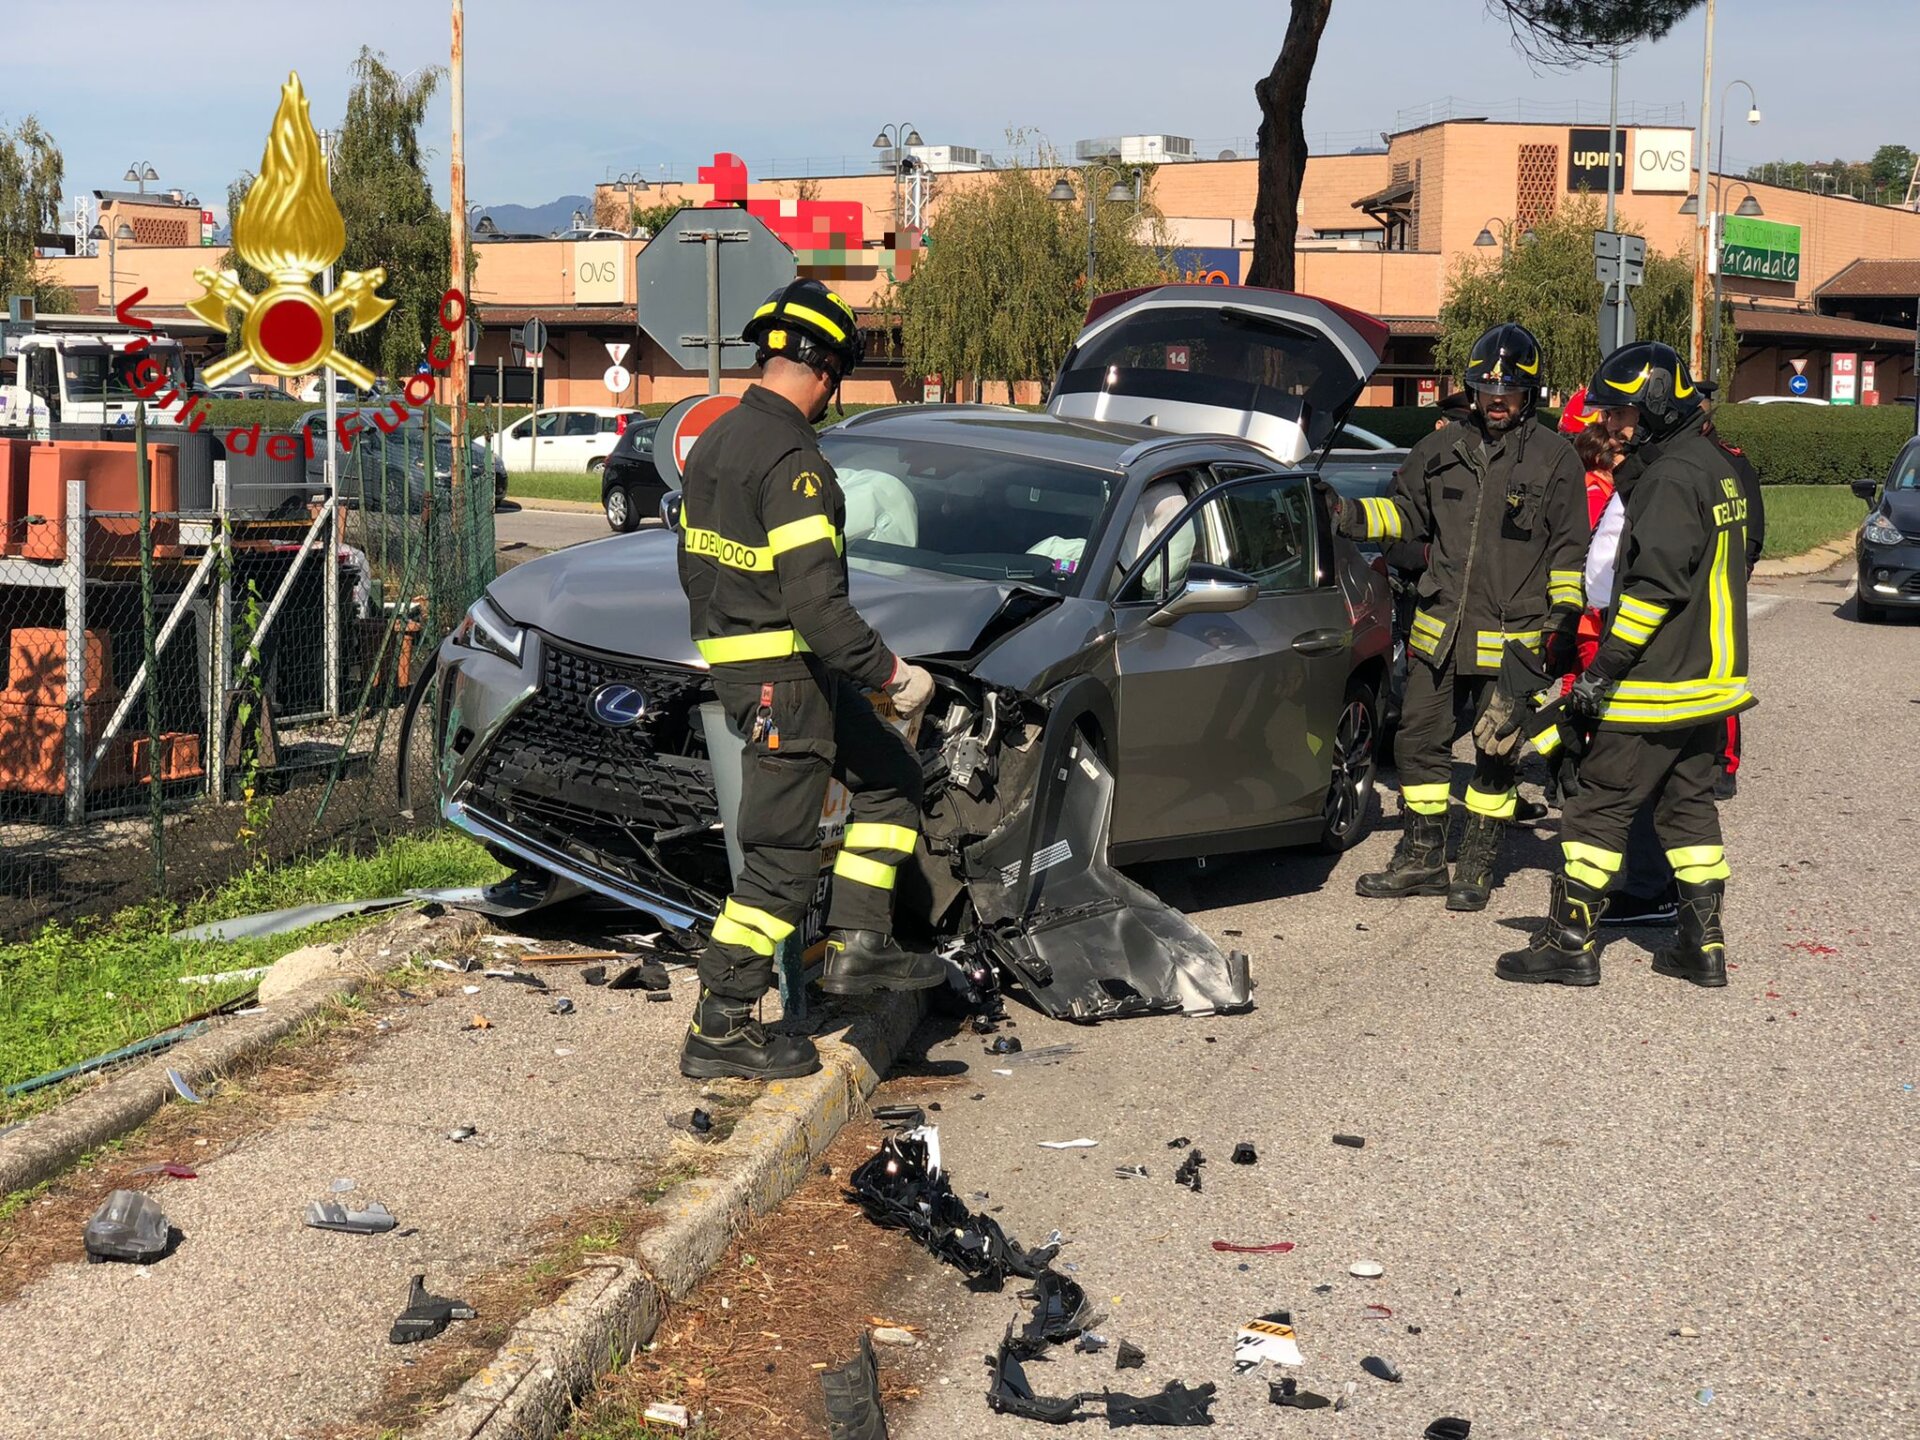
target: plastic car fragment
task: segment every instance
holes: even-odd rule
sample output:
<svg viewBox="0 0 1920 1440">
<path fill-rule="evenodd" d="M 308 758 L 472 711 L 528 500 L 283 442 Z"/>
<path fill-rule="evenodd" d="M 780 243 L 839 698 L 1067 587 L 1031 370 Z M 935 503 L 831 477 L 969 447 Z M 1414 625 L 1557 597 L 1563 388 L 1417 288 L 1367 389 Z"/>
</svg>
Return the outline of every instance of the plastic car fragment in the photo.
<svg viewBox="0 0 1920 1440">
<path fill-rule="evenodd" d="M 1082 1287 L 1076 1282 L 1049 1268 L 1039 1276 L 1031 1290 L 1021 1292 L 1021 1297 L 1033 1299 L 1034 1309 L 1014 1343 L 1021 1353 L 1021 1358 L 1029 1358 L 1040 1353 L 1048 1346 L 1073 1340 L 1098 1321 Z"/>
<path fill-rule="evenodd" d="M 110 1193 L 84 1227 L 83 1241 L 90 1264 L 109 1260 L 145 1264 L 163 1258 L 170 1242 L 171 1227 L 159 1204 L 146 1192 L 120 1189 Z"/>
<path fill-rule="evenodd" d="M 407 1307 L 393 1323 L 389 1336 L 390 1344 L 414 1343 L 430 1339 L 444 1331 L 453 1319 L 474 1319 L 477 1312 L 464 1302 L 430 1294 L 424 1286 L 424 1273 L 412 1277 Z"/>
<path fill-rule="evenodd" d="M 1297 1366 L 1304 1363 L 1289 1312 L 1276 1311 L 1245 1322 L 1236 1333 L 1233 1362 L 1236 1373 L 1244 1373 L 1263 1363 Z"/>
<path fill-rule="evenodd" d="M 1300 1389 L 1297 1382 L 1289 1377 L 1272 1379 L 1269 1383 L 1269 1403 L 1279 1406 L 1308 1410 L 1326 1408 L 1333 1403 L 1326 1397 L 1311 1391 Z"/>
<path fill-rule="evenodd" d="M 1265 1253 L 1284 1254 L 1292 1252 L 1295 1248 L 1295 1243 L 1286 1241 L 1261 1244 L 1244 1244 L 1219 1240 L 1213 1240 L 1210 1245 L 1214 1251 L 1228 1253 Z"/>
<path fill-rule="evenodd" d="M 1069 732 L 1050 736 L 1038 773 L 1066 777 L 1060 787 L 1033 798 L 964 855 L 966 882 L 983 923 L 979 938 L 1000 965 L 1017 976 L 1040 1009 L 1058 1018 L 1082 1022 L 1182 1010 L 1191 1014 L 1227 1013 L 1252 1008 L 1248 958 L 1238 950 L 1224 955 L 1192 921 L 1119 873 L 1106 860 L 1114 782 L 1110 771 L 1085 741 Z"/>
<path fill-rule="evenodd" d="M 607 980 L 606 987 L 611 990 L 638 989 L 651 992 L 661 992 L 669 990 L 671 985 L 670 973 L 662 963 L 657 960 L 648 959 L 623 967 Z"/>
<path fill-rule="evenodd" d="M 1116 1354 L 1116 1370 L 1136 1369 L 1144 1367 L 1146 1355 L 1143 1349 L 1131 1342 L 1123 1340 L 1119 1344 Z"/>
<path fill-rule="evenodd" d="M 1035 1393 L 1022 1365 L 1010 1324 L 996 1353 L 988 1362 L 993 1373 L 987 1397 L 990 1408 L 996 1412 L 1049 1424 L 1065 1424 L 1081 1417 L 1083 1401 L 1090 1397 L 1081 1393 L 1060 1397 L 1042 1396 Z"/>
<path fill-rule="evenodd" d="M 938 1259 L 953 1265 L 985 1288 L 997 1288 L 1009 1274 L 1036 1280 L 1058 1253 L 1058 1245 L 1047 1244 L 1028 1252 L 1006 1234 L 991 1217 L 973 1213 L 954 1192 L 939 1160 L 937 1127 L 888 1136 L 876 1153 L 851 1172 L 847 1194 L 872 1221 L 885 1227 L 904 1230 Z"/>
<path fill-rule="evenodd" d="M 1174 1427 L 1211 1426 L 1210 1407 L 1216 1396 L 1217 1386 L 1209 1381 L 1191 1389 L 1178 1380 L 1171 1381 L 1157 1394 L 1138 1397 L 1117 1392 L 1107 1392 L 1104 1397 L 1109 1428 L 1121 1428 L 1133 1425 L 1156 1425 Z"/>
<path fill-rule="evenodd" d="M 371 1202 L 362 1210 L 351 1210 L 337 1202 L 315 1200 L 307 1205 L 303 1221 L 309 1227 L 360 1235 L 375 1235 L 393 1230 L 397 1225 L 397 1218 L 380 1202 Z"/>
<path fill-rule="evenodd" d="M 843 1365 L 822 1371 L 820 1381 L 824 1398 L 830 1440 L 887 1440 L 887 1428 L 881 1402 L 876 1362 L 870 1336 L 863 1331 L 858 1353 Z"/>
</svg>

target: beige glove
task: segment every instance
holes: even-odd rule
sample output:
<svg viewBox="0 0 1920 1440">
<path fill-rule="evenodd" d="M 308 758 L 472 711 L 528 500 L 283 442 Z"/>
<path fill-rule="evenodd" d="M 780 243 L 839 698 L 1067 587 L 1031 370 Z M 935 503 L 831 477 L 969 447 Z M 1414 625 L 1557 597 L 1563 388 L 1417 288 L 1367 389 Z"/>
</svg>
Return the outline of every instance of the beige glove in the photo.
<svg viewBox="0 0 1920 1440">
<path fill-rule="evenodd" d="M 1491 688 L 1486 705 L 1473 727 L 1473 743 L 1481 753 L 1494 758 L 1504 758 L 1516 752 L 1522 743 L 1522 717 L 1515 701 L 1496 687 Z"/>
<path fill-rule="evenodd" d="M 885 688 L 901 718 L 908 721 L 923 712 L 933 696 L 934 682 L 929 672 L 904 660 L 896 660 L 894 675 Z"/>
</svg>

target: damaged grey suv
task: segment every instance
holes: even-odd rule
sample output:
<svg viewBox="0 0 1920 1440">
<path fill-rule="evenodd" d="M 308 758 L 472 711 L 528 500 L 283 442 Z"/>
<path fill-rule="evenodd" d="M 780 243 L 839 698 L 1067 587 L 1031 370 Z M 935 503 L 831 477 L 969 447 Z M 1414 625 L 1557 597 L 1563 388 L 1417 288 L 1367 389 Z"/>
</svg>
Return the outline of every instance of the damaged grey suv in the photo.
<svg viewBox="0 0 1920 1440">
<path fill-rule="evenodd" d="M 856 415 L 821 436 L 847 497 L 852 600 L 893 650 L 930 669 L 939 687 L 914 736 L 928 784 L 920 851 L 899 873 L 901 935 L 998 968 L 1046 1012 L 1079 1021 L 1155 1011 L 1224 1012 L 1250 1003 L 1245 956 L 1223 953 L 1190 921 L 1114 868 L 1125 863 L 1304 844 L 1342 851 L 1370 824 L 1381 697 L 1391 651 L 1392 602 L 1385 578 L 1332 530 L 1309 460 L 1328 443 L 1380 357 L 1387 330 L 1372 319 L 1305 296 L 1235 287 L 1171 286 L 1101 298 L 1064 364 L 1046 414 L 979 405 L 902 407 Z M 442 814 L 516 868 L 552 876 L 551 894 L 597 892 L 687 931 L 704 931 L 731 886 L 726 820 L 736 803 L 742 738 L 730 732 L 691 640 L 672 534 L 652 529 L 577 546 L 519 566 L 496 580 L 441 651 L 434 721 Z M 822 898 L 839 825 L 825 817 Z"/>
</svg>

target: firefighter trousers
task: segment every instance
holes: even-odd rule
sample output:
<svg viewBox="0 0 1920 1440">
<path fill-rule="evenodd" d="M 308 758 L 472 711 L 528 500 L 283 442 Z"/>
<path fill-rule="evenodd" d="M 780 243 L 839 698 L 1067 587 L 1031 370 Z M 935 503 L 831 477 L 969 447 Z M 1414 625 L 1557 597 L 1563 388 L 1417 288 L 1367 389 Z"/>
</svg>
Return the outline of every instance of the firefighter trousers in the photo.
<svg viewBox="0 0 1920 1440">
<path fill-rule="evenodd" d="M 1636 815 L 1651 806 L 1657 839 L 1677 879 L 1688 884 L 1728 878 L 1714 791 L 1726 737 L 1725 720 L 1714 721 L 1642 734 L 1599 728 L 1579 766 L 1579 792 L 1565 800 L 1562 831 L 1566 874 L 1583 885 L 1605 891 L 1619 874 Z"/>
<path fill-rule="evenodd" d="M 838 778 L 852 792 L 851 815 L 833 872 L 828 928 L 891 931 L 896 870 L 917 846 L 922 796 L 921 764 L 904 736 L 885 722 L 855 683 L 809 660 L 810 677 L 766 684 L 715 679 L 714 689 L 732 727 L 746 739 L 736 831 L 744 861 L 731 895 L 716 920 L 698 969 L 704 988 L 723 998 L 754 1002 L 772 985 L 775 951 L 803 922 L 820 880 L 820 828 L 829 780 Z"/>
<path fill-rule="evenodd" d="M 1409 663 L 1399 729 L 1395 739 L 1395 757 L 1401 784 L 1403 809 L 1414 814 L 1446 816 L 1452 784 L 1452 747 L 1460 735 L 1472 726 L 1490 695 L 1496 676 L 1457 673 L 1451 661 L 1436 669 L 1415 656 Z M 1469 813 L 1509 820 L 1515 812 L 1518 756 L 1492 757 L 1476 750 L 1474 770 L 1464 799 Z"/>
</svg>

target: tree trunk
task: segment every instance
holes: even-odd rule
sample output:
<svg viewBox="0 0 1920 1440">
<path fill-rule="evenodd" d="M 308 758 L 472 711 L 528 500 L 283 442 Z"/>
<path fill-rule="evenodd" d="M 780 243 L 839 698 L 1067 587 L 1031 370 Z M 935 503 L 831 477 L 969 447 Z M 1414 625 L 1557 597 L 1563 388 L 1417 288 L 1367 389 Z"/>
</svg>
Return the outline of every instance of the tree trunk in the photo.
<svg viewBox="0 0 1920 1440">
<path fill-rule="evenodd" d="M 1247 284 L 1290 290 L 1295 288 L 1295 241 L 1307 153 L 1303 119 L 1308 86 L 1332 0 L 1291 0 L 1291 14 L 1281 51 L 1269 75 L 1256 83 L 1255 91 L 1262 118 L 1259 127 L 1258 185 L 1254 216 L 1254 249 Z"/>
</svg>

